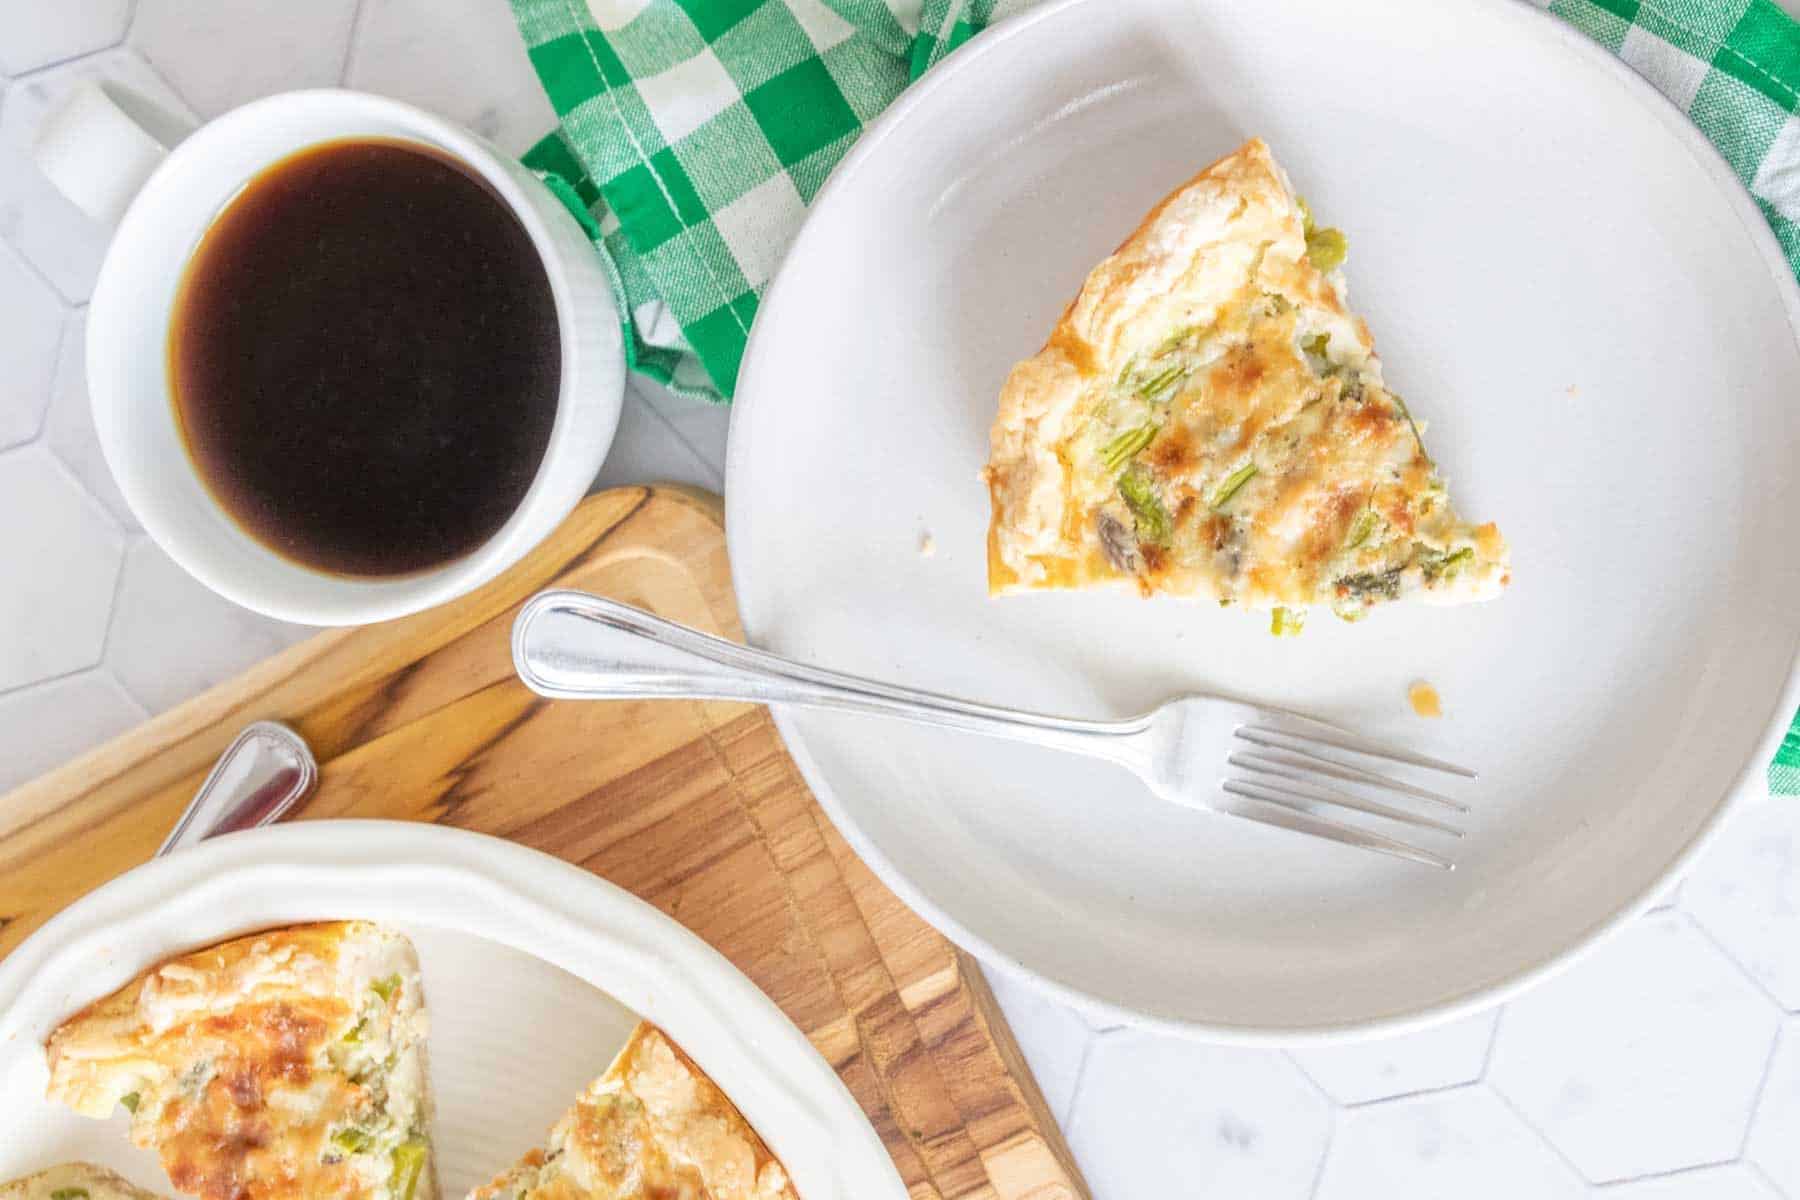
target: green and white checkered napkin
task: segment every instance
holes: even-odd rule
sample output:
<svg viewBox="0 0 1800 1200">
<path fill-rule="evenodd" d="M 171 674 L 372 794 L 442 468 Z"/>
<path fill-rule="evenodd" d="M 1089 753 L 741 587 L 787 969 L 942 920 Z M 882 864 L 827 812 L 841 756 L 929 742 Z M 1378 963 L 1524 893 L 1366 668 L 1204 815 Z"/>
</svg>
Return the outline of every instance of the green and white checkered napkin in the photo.
<svg viewBox="0 0 1800 1200">
<path fill-rule="evenodd" d="M 560 129 L 525 156 L 528 166 L 560 176 L 589 211 L 628 316 L 626 340 L 632 368 L 686 393 L 729 399 L 758 299 L 827 175 L 870 123 L 906 85 L 988 23 L 1032 3 L 1025 0 L 512 0 L 534 66 L 560 118 Z"/>
<path fill-rule="evenodd" d="M 1034 0 L 511 0 L 519 26 L 561 125 L 525 157 L 584 219 L 613 270 L 632 368 L 684 393 L 729 399 L 758 299 L 825 178 L 871 120 L 910 82 L 984 27 Z M 1771 0 L 1554 0 L 1550 10 L 1617 54 L 1684 110 L 1725 156 L 1755 199 L 1796 272 L 1800 270 L 1800 28 Z M 1798 715 L 1769 771 L 1771 791 L 1800 795 L 1800 720 Z"/>
</svg>

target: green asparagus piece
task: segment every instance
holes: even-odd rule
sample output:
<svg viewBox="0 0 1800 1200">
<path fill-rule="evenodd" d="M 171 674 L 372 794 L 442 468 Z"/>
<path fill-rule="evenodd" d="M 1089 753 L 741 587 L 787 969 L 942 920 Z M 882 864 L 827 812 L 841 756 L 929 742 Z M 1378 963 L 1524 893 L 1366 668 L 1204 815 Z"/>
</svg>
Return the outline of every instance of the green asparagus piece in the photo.
<svg viewBox="0 0 1800 1200">
<path fill-rule="evenodd" d="M 1106 443 L 1101 452 L 1102 463 L 1108 473 L 1115 472 L 1125 463 L 1150 444 L 1156 435 L 1158 427 L 1153 421 L 1121 433 Z"/>
<path fill-rule="evenodd" d="M 1215 491 L 1209 505 L 1215 510 L 1221 508 L 1232 499 L 1235 494 L 1257 474 L 1258 468 L 1254 462 L 1249 462 L 1240 467 L 1225 479 Z"/>
<path fill-rule="evenodd" d="M 1132 469 L 1119 478 L 1118 489 L 1123 499 L 1135 518 L 1137 536 L 1140 542 L 1155 545 L 1167 545 L 1172 533 L 1172 519 L 1156 492 L 1154 484 L 1147 472 L 1140 469 Z"/>
</svg>

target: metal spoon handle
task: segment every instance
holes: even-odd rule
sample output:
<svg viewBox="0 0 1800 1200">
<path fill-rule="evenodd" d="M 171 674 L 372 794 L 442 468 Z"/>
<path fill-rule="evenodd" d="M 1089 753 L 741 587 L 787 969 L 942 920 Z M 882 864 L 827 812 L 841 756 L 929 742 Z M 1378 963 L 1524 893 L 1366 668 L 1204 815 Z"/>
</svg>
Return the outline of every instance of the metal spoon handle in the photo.
<svg viewBox="0 0 1800 1200">
<path fill-rule="evenodd" d="M 161 857 L 215 835 L 267 824 L 280 818 L 311 789 L 317 777 L 317 765 L 303 738 L 283 724 L 262 720 L 246 727 L 223 753 L 155 856 Z"/>
<path fill-rule="evenodd" d="M 919 723 L 1047 745 L 1121 761 L 1137 761 L 1133 740 L 1138 723 L 1086 721 L 993 706 L 824 669 L 721 639 L 609 599 L 559 589 L 539 594 L 523 607 L 513 627 L 513 657 L 519 676 L 534 692 L 554 698 L 597 699 L 687 698 L 793 705 L 893 716 Z"/>
</svg>

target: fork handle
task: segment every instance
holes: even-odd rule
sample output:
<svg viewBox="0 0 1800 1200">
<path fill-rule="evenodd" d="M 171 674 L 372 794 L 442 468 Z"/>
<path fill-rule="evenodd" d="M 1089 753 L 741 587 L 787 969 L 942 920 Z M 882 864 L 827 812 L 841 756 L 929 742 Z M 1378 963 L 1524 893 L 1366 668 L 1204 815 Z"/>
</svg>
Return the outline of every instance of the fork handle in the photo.
<svg viewBox="0 0 1800 1200">
<path fill-rule="evenodd" d="M 519 676 L 534 692 L 551 698 L 582 699 L 674 698 L 743 701 L 885 715 L 948 729 L 996 736 L 1096 756 L 1141 769 L 1138 734 L 1142 721 L 1086 721 L 991 706 L 824 669 L 713 636 L 616 601 L 570 590 L 540 592 L 520 610 L 512 631 L 513 660 Z"/>
</svg>

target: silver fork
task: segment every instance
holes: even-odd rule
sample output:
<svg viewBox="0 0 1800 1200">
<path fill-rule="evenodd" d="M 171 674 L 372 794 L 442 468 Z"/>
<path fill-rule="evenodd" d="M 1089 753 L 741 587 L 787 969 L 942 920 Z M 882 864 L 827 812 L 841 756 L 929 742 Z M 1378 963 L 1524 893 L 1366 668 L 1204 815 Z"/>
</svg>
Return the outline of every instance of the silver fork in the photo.
<svg viewBox="0 0 1800 1200">
<path fill-rule="evenodd" d="M 1339 819 L 1341 813 L 1363 814 L 1423 833 L 1454 839 L 1464 836 L 1452 823 L 1399 806 L 1402 802 L 1458 814 L 1469 810 L 1451 798 L 1358 764 L 1357 757 L 1471 779 L 1473 771 L 1358 737 L 1341 728 L 1293 713 L 1198 694 L 1176 698 L 1141 716 L 1118 720 L 1074 719 L 977 703 L 828 670 L 720 639 L 615 601 L 567 589 L 540 593 L 524 606 L 513 625 L 512 653 L 519 676 L 535 693 L 554 698 L 678 698 L 744 701 L 880 714 L 954 730 L 1002 737 L 1105 759 L 1134 771 L 1159 797 L 1448 870 L 1455 864 L 1439 853 Z"/>
</svg>

